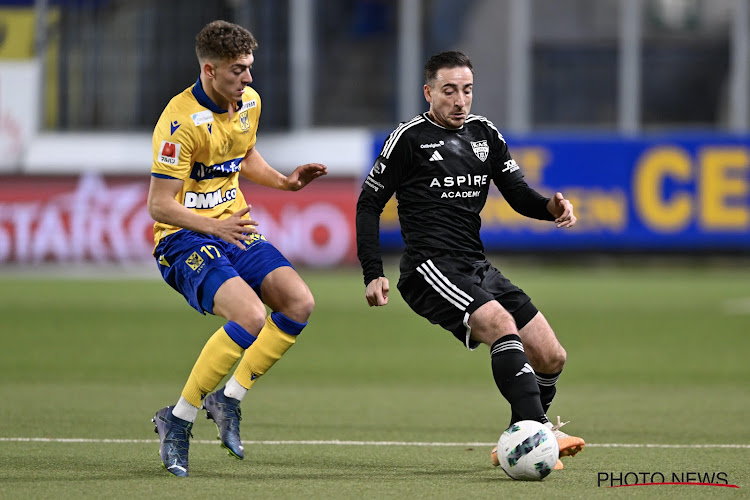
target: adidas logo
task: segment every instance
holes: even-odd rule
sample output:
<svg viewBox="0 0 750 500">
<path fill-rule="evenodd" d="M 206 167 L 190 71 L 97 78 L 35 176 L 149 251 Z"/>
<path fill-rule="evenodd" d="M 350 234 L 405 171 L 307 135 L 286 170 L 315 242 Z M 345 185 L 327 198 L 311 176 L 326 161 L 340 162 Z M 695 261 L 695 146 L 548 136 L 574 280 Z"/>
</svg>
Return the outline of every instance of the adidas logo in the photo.
<svg viewBox="0 0 750 500">
<path fill-rule="evenodd" d="M 535 374 L 535 373 L 531 366 L 527 363 L 525 363 L 521 370 L 515 375 L 517 377 L 522 375 L 526 373 Z"/>
<path fill-rule="evenodd" d="M 444 159 L 437 150 L 435 150 L 432 155 L 429 159 L 429 161 L 439 161 Z"/>
</svg>

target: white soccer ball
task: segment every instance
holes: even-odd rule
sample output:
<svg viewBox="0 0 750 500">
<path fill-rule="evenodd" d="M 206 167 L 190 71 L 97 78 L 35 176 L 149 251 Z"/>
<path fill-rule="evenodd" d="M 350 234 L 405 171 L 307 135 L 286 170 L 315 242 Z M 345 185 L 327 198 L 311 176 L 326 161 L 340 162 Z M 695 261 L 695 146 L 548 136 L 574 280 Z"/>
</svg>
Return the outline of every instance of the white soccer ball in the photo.
<svg viewBox="0 0 750 500">
<path fill-rule="evenodd" d="M 516 480 L 539 481 L 551 473 L 559 457 L 559 449 L 557 441 L 552 431 L 547 427 L 539 422 L 528 420 L 523 420 L 512 425 L 498 438 L 497 457 L 501 467 L 510 477 Z"/>
</svg>

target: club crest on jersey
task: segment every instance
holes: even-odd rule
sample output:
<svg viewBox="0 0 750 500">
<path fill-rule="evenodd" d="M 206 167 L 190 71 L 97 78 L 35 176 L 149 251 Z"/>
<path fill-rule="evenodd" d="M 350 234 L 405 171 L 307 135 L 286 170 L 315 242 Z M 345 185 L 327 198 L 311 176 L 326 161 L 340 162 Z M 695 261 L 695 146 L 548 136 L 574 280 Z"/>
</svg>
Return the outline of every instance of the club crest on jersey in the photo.
<svg viewBox="0 0 750 500">
<path fill-rule="evenodd" d="M 173 166 L 178 164 L 180 152 L 181 144 L 171 142 L 164 140 L 161 144 L 159 148 L 158 158 L 157 160 L 158 162 Z"/>
<path fill-rule="evenodd" d="M 250 128 L 250 122 L 248 114 L 248 111 L 242 111 L 244 112 L 240 113 L 239 118 L 240 129 L 244 132 L 248 131 Z"/>
<path fill-rule="evenodd" d="M 489 152 L 489 147 L 486 140 L 471 142 L 472 149 L 477 157 L 483 162 L 487 159 Z"/>
<path fill-rule="evenodd" d="M 233 139 L 229 136 L 219 147 L 219 149 L 221 156 L 226 156 L 229 152 L 231 149 L 233 145 Z"/>
</svg>

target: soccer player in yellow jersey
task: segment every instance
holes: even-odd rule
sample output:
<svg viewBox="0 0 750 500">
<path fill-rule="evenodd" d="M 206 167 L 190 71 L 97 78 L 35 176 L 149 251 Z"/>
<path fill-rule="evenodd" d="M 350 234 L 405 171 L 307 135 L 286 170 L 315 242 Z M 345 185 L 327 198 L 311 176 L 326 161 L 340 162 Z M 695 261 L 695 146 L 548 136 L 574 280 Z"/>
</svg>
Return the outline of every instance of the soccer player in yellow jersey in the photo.
<svg viewBox="0 0 750 500">
<path fill-rule="evenodd" d="M 154 220 L 155 257 L 164 280 L 185 298 L 196 311 L 224 317 L 228 321 L 205 343 L 176 405 L 163 408 L 154 414 L 155 431 L 159 434 L 161 459 L 166 469 L 176 476 L 188 476 L 189 433 L 201 407 L 218 427 L 222 445 L 230 454 L 242 460 L 244 453 L 239 434 L 240 404 L 248 389 L 294 344 L 312 312 L 315 303 L 309 288 L 281 253 L 258 232 L 238 183 L 240 175 L 258 184 L 282 190 L 296 191 L 327 172 L 325 165 L 314 163 L 300 165 L 287 177 L 271 167 L 254 147 L 262 101 L 256 91 L 249 87 L 257 40 L 242 26 L 218 20 L 206 25 L 196 36 L 196 51 L 201 73 L 196 83 L 169 101 L 155 128 L 148 209 Z M 237 367 L 224 388 L 212 392 L 239 359 Z M 267 316 L 265 304 L 272 310 Z"/>
</svg>

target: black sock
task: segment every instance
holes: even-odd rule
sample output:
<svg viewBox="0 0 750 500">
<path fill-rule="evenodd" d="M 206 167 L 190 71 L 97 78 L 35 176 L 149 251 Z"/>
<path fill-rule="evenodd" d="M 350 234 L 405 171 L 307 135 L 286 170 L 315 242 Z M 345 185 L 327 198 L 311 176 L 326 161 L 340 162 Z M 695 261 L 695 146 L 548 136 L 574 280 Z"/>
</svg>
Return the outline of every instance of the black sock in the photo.
<svg viewBox="0 0 750 500">
<path fill-rule="evenodd" d="M 556 383 L 560 376 L 561 372 L 554 374 L 545 374 L 538 372 L 536 374 L 537 383 L 540 390 L 540 398 L 544 412 L 546 414 L 556 393 Z M 522 419 L 518 413 L 512 410 L 510 425 L 514 424 Z"/>
<path fill-rule="evenodd" d="M 548 410 L 556 393 L 556 383 L 561 373 L 560 371 L 554 374 L 546 374 L 538 372 L 536 374 L 536 378 L 540 391 L 540 398 L 545 414 Z"/>
<path fill-rule="evenodd" d="M 504 336 L 492 344 L 490 351 L 493 375 L 497 386 L 502 394 L 511 405 L 512 413 L 516 414 L 520 420 L 533 420 L 545 423 L 547 419 L 540 398 L 540 390 L 534 373 L 525 354 L 520 337 L 514 334 Z"/>
<path fill-rule="evenodd" d="M 510 422 L 508 427 L 509 427 L 522 419 L 518 413 L 512 410 Z"/>
</svg>

